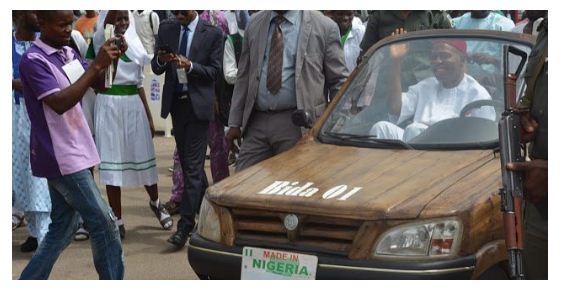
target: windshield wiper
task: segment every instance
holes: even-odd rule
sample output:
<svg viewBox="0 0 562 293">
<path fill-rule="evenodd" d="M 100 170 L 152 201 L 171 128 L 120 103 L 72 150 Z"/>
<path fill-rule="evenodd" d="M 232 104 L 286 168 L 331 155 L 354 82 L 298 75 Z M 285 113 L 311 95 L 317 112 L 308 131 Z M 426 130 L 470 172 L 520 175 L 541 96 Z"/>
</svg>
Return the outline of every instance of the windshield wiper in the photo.
<svg viewBox="0 0 562 293">
<path fill-rule="evenodd" d="M 342 139 L 340 140 L 365 139 L 375 139 L 378 137 L 375 135 L 362 135 L 345 133 L 329 132 L 325 132 L 321 134 L 324 134 L 333 138 Z"/>
<path fill-rule="evenodd" d="M 345 133 L 327 132 L 323 132 L 322 134 L 327 136 L 333 138 L 343 141 L 364 142 L 373 142 L 379 144 L 393 146 L 399 146 L 406 149 L 414 149 L 412 146 L 401 140 L 387 139 L 378 138 L 376 135 L 362 135 Z"/>
</svg>

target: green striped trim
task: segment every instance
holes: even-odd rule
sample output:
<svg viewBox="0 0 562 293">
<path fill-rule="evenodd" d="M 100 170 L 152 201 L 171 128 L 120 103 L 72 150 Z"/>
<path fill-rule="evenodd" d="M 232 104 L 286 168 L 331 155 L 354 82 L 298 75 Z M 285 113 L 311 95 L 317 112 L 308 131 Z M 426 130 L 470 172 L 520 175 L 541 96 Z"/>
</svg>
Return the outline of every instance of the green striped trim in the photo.
<svg viewBox="0 0 562 293">
<path fill-rule="evenodd" d="M 123 171 L 130 170 L 141 171 L 155 167 L 156 167 L 156 159 L 154 158 L 147 161 L 141 162 L 121 162 L 117 163 L 111 162 L 101 162 L 99 169 L 105 171 Z"/>
<path fill-rule="evenodd" d="M 156 163 L 145 168 L 135 168 L 131 167 L 129 168 L 113 169 L 109 169 L 100 167 L 99 170 L 102 171 L 125 171 L 129 170 L 138 171 L 143 171 L 152 168 L 156 167 Z"/>
<path fill-rule="evenodd" d="M 101 93 L 106 95 L 121 96 L 127 96 L 134 95 L 138 94 L 138 90 L 137 85 L 117 85 L 113 84 L 112 87 Z"/>
<path fill-rule="evenodd" d="M 152 158 L 146 161 L 140 162 L 108 162 L 102 161 L 101 164 L 111 164 L 115 165 L 132 164 L 143 164 L 157 160 L 154 158 Z"/>
</svg>

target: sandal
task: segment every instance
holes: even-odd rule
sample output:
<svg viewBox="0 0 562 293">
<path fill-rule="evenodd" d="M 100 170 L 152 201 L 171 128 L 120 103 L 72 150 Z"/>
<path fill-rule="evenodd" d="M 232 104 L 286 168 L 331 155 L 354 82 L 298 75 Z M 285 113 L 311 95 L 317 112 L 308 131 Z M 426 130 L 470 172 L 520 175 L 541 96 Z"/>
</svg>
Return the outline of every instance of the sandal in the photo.
<svg viewBox="0 0 562 293">
<path fill-rule="evenodd" d="M 160 224 L 165 230 L 169 230 L 172 228 L 173 224 L 173 220 L 170 215 L 168 211 L 166 209 L 162 204 L 160 204 L 156 207 L 149 203 L 149 205 L 151 209 L 154 213 Z"/>
<path fill-rule="evenodd" d="M 21 216 L 16 214 L 12 214 L 12 231 L 13 231 L 20 227 L 24 225 L 25 219 L 24 221 L 24 216 Z"/>
</svg>

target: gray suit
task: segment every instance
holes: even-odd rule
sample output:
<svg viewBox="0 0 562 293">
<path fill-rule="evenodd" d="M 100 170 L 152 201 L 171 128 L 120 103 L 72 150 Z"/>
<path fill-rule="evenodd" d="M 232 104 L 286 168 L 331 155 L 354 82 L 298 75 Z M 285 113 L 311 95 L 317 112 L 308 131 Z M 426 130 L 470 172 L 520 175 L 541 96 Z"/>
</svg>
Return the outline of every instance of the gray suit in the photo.
<svg viewBox="0 0 562 293">
<path fill-rule="evenodd" d="M 316 120 L 325 110 L 327 90 L 333 97 L 348 76 L 345 64 L 343 51 L 340 45 L 340 36 L 338 27 L 335 22 L 316 11 L 305 11 L 303 13 L 300 32 L 298 40 L 298 49 L 296 57 L 296 86 L 297 108 L 307 110 Z M 260 74 L 263 64 L 263 58 L 268 42 L 267 38 L 271 11 L 263 11 L 253 15 L 250 23 L 245 33 L 245 38 L 239 64 L 237 81 L 235 85 L 229 119 L 229 126 L 240 127 L 245 130 L 254 107 L 257 96 Z"/>
<path fill-rule="evenodd" d="M 291 123 L 290 116 L 292 110 L 281 112 L 260 112 L 256 110 L 256 101 L 258 97 L 260 79 L 264 78 L 261 74 L 263 66 L 269 66 L 264 61 L 264 55 L 269 44 L 268 33 L 272 17 L 272 11 L 263 11 L 253 15 L 250 23 L 247 27 L 238 69 L 238 75 L 234 90 L 229 118 L 229 127 L 241 127 L 244 139 L 237 164 L 237 170 L 243 169 L 288 149 L 295 145 L 301 136 L 301 130 Z M 347 78 L 348 72 L 345 65 L 344 54 L 340 44 L 340 35 L 338 27 L 331 19 L 316 11 L 303 11 L 298 38 L 294 75 L 296 96 L 296 107 L 309 112 L 314 121 L 322 114 L 326 106 L 328 93 L 333 97 Z"/>
</svg>

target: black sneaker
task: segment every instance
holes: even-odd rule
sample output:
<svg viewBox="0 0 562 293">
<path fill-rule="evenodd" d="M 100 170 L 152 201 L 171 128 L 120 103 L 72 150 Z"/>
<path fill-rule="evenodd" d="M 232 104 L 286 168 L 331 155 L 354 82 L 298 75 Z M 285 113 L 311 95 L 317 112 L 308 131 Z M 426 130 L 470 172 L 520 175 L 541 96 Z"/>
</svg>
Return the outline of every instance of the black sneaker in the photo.
<svg viewBox="0 0 562 293">
<path fill-rule="evenodd" d="M 21 244 L 20 248 L 21 252 L 32 252 L 36 250 L 38 246 L 37 238 L 29 236 L 23 244 Z"/>
<path fill-rule="evenodd" d="M 188 239 L 189 235 L 189 233 L 185 231 L 179 230 L 171 236 L 167 241 L 169 243 L 173 245 L 178 249 L 180 249 L 184 247 Z"/>
<path fill-rule="evenodd" d="M 149 203 L 149 205 L 151 209 L 154 213 L 160 224 L 165 230 L 170 230 L 173 226 L 173 220 L 170 215 L 169 213 L 164 206 L 160 203 L 159 202 L 158 208 Z"/>
</svg>

